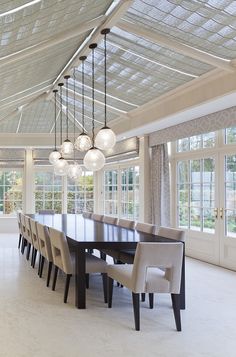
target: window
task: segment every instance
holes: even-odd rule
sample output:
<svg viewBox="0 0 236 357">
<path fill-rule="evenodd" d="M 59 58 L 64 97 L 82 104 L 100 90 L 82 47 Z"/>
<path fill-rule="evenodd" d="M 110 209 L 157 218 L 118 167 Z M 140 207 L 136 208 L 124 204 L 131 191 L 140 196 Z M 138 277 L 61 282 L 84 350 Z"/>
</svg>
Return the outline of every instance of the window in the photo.
<svg viewBox="0 0 236 357">
<path fill-rule="evenodd" d="M 177 162 L 177 206 L 178 226 L 195 230 L 207 232 L 214 232 L 215 226 L 215 219 L 214 215 L 215 199 L 214 195 L 215 189 L 215 163 L 213 158 L 203 158 L 205 159 L 189 160 L 182 160 Z"/>
<path fill-rule="evenodd" d="M 22 171 L 20 170 L 3 170 L 1 171 L 0 172 L 0 214 L 10 214 L 14 213 L 18 210 L 22 210 Z"/>
<path fill-rule="evenodd" d="M 138 220 L 139 216 L 139 166 L 130 166 L 112 170 L 104 170 L 104 197 L 103 201 L 104 205 L 104 214 L 116 216 L 129 219 Z"/>
<path fill-rule="evenodd" d="M 56 213 L 62 213 L 62 178 L 56 175 L 51 171 L 36 171 L 35 174 L 35 211 L 37 212 L 42 209 L 54 209 Z"/>
<path fill-rule="evenodd" d="M 118 170 L 113 170 L 109 171 L 109 170 L 104 172 L 104 196 L 105 194 L 104 201 L 104 214 L 109 215 L 117 216 L 118 214 Z"/>
<path fill-rule="evenodd" d="M 208 133 L 194 136 L 187 138 L 181 139 L 177 141 L 177 152 L 184 152 L 196 150 L 206 148 L 211 148 L 215 146 L 215 132 L 210 132 Z"/>
<path fill-rule="evenodd" d="M 236 237 L 236 155 L 226 155 L 225 158 L 225 232 L 226 236 L 231 236 Z"/>
<path fill-rule="evenodd" d="M 94 208 L 94 198 L 93 173 L 88 171 L 83 171 L 82 175 L 77 181 L 67 178 L 67 213 L 82 213 L 82 211 L 93 212 Z"/>
<path fill-rule="evenodd" d="M 236 143 L 236 127 L 233 127 L 225 129 L 225 143 L 227 144 L 231 144 Z"/>
</svg>

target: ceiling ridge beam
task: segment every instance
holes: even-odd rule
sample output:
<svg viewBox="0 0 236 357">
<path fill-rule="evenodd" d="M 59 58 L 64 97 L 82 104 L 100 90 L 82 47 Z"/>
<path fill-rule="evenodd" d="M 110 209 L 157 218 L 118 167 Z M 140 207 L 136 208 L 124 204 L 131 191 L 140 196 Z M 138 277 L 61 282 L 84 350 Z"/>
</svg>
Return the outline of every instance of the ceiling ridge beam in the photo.
<svg viewBox="0 0 236 357">
<path fill-rule="evenodd" d="M 100 33 L 102 29 L 107 28 L 112 28 L 120 19 L 125 13 L 132 4 L 134 0 L 114 0 L 112 4 L 106 13 L 103 22 L 95 28 L 93 30 L 84 41 L 71 58 L 65 65 L 61 72 L 58 75 L 53 84 L 54 87 L 65 74 L 69 74 L 71 69 L 76 66 L 81 62 L 79 59 L 80 56 L 88 56 L 90 52 L 89 45 L 93 43 L 98 43 L 104 36 Z"/>
<path fill-rule="evenodd" d="M 187 56 L 221 69 L 228 71 L 234 72 L 236 69 L 231 61 L 224 60 L 207 53 L 201 51 L 197 49 L 175 40 L 173 40 L 167 36 L 158 33 L 153 31 L 148 30 L 139 24 L 135 24 L 124 20 L 120 20 L 116 25 L 120 29 L 146 39 L 154 43 L 156 43 L 170 49 Z"/>
<path fill-rule="evenodd" d="M 72 29 L 62 32 L 48 40 L 43 41 L 35 45 L 29 47 L 22 50 L 0 58 L 0 68 L 2 67 L 24 59 L 30 56 L 47 49 L 54 46 L 78 36 L 100 25 L 104 21 L 105 17 L 104 15 L 99 16 L 99 17 L 84 23 L 79 26 L 77 26 Z"/>
</svg>

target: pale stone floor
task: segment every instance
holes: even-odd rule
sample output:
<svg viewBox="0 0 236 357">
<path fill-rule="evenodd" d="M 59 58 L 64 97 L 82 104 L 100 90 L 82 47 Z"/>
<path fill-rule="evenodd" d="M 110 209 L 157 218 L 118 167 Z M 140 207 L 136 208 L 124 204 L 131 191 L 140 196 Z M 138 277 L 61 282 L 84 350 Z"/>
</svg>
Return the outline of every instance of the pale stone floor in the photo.
<svg viewBox="0 0 236 357">
<path fill-rule="evenodd" d="M 91 277 L 90 288 L 87 292 L 87 310 L 79 310 L 74 307 L 74 282 L 72 281 L 68 302 L 64 305 L 63 300 L 64 277 L 60 275 L 55 293 L 45 286 L 45 276 L 40 280 L 37 275 L 37 269 L 32 269 L 30 265 L 17 249 L 17 235 L 6 235 L 0 234 L 0 296 L 1 300 L 0 309 L 0 357 L 94 357 L 98 356 L 109 357 L 123 356 L 152 357 L 195 357 L 199 356 L 214 357 L 236 357 L 236 273 L 231 271 L 188 258 L 186 264 L 187 308 L 182 313 L 182 332 L 176 332 L 169 296 L 165 295 L 156 296 L 154 310 L 149 310 L 146 302 L 142 303 L 141 316 L 141 331 L 137 333 L 134 329 L 131 295 L 127 289 L 115 287 L 114 292 L 113 308 L 109 310 L 103 302 L 101 279 L 100 275 Z"/>
</svg>

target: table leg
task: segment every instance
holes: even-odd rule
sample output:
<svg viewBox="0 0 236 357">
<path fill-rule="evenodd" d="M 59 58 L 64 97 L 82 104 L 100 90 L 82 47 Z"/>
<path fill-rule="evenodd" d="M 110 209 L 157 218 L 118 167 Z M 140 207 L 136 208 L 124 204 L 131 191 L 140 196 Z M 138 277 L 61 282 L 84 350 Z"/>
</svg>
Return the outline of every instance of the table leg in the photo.
<svg viewBox="0 0 236 357">
<path fill-rule="evenodd" d="M 86 307 L 86 282 L 85 275 L 86 271 L 85 260 L 86 256 L 85 255 L 85 249 L 76 249 L 75 268 L 75 303 L 77 308 L 81 309 L 85 309 Z"/>
<path fill-rule="evenodd" d="M 180 296 L 180 307 L 183 311 L 185 308 L 185 248 L 184 246 L 183 259 L 182 266 L 181 279 Z"/>
</svg>

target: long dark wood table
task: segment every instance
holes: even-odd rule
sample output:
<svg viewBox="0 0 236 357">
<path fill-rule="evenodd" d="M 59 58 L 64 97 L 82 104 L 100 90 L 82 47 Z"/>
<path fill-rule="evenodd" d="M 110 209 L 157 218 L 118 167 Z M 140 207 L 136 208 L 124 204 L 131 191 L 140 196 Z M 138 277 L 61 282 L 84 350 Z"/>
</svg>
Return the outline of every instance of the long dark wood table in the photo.
<svg viewBox="0 0 236 357">
<path fill-rule="evenodd" d="M 41 214 L 31 215 L 30 216 L 40 223 L 64 232 L 67 238 L 68 244 L 71 250 L 75 251 L 75 304 L 78 309 L 86 309 L 86 293 L 85 270 L 85 254 L 87 249 L 109 249 L 118 250 L 135 249 L 138 242 L 177 242 L 174 240 L 159 236 L 140 232 L 100 222 L 94 221 L 90 219 L 83 218 L 82 215 L 71 214 L 39 215 Z M 181 309 L 185 309 L 185 257 L 183 256 L 181 287 Z"/>
</svg>

